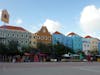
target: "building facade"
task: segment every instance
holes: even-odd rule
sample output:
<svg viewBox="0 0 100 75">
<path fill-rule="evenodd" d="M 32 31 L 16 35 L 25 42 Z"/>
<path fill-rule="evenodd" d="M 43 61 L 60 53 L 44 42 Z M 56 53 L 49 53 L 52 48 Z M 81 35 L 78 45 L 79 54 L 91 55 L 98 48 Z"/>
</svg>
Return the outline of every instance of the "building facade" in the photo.
<svg viewBox="0 0 100 75">
<path fill-rule="evenodd" d="M 73 42 L 72 44 L 72 38 L 71 38 L 67 36 L 66 35 L 64 43 L 65 45 L 66 46 L 72 49 L 73 45 L 72 47 Z"/>
<path fill-rule="evenodd" d="M 33 48 L 37 48 L 37 39 L 34 38 L 36 37 L 35 34 L 31 34 L 31 45 Z"/>
<path fill-rule="evenodd" d="M 100 55 L 100 41 L 99 39 L 98 46 L 98 51 Z"/>
<path fill-rule="evenodd" d="M 65 45 L 65 35 L 61 34 L 61 33 L 57 31 L 53 33 L 52 36 L 52 44 L 57 44 L 58 42 L 64 45 Z"/>
<path fill-rule="evenodd" d="M 30 41 L 31 37 L 31 33 L 30 33 L 26 30 L 24 28 L 20 27 L 13 26 L 3 25 L 4 26 L 0 26 L 0 42 L 5 43 L 3 44 L 8 44 L 9 42 L 13 40 L 14 41 L 15 41 L 22 46 L 30 45 L 31 43 L 31 39 Z"/>
<path fill-rule="evenodd" d="M 87 54 L 89 53 L 87 52 L 92 52 L 99 51 L 100 48 L 99 39 L 95 38 L 92 37 L 88 35 L 89 36 L 85 36 L 87 37 L 83 38 L 82 43 L 83 41 L 83 51 Z"/>
<path fill-rule="evenodd" d="M 42 26 L 42 27 L 39 31 L 34 34 L 33 35 L 33 40 L 34 38 L 37 42 L 38 43 L 51 44 L 52 42 L 52 35 L 49 33 L 47 28 L 45 27 L 47 26 Z"/>
<path fill-rule="evenodd" d="M 82 51 L 82 37 L 73 32 L 72 32 L 67 35 L 70 39 L 71 37 L 72 43 L 71 44 L 73 45 L 71 46 L 74 51 L 75 52 Z"/>
<path fill-rule="evenodd" d="M 88 50 L 93 51 L 98 51 L 98 46 L 99 40 L 96 38 L 89 36 L 84 37 L 90 42 L 90 49 Z"/>
<path fill-rule="evenodd" d="M 82 48 L 83 52 L 85 52 L 86 56 L 88 53 L 89 50 L 90 52 L 90 40 L 86 38 L 82 38 L 82 46 L 83 50 Z"/>
</svg>

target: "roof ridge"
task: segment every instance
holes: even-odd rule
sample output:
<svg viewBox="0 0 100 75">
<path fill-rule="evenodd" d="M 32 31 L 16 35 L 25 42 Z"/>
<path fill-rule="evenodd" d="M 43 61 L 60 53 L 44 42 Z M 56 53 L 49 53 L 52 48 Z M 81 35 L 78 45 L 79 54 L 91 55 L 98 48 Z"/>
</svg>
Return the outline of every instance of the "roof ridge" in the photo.
<svg viewBox="0 0 100 75">
<path fill-rule="evenodd" d="M 8 25 L 10 26 L 6 25 L 2 25 L 1 27 L 0 25 L 0 28 L 3 28 L 13 30 L 17 30 L 24 31 L 28 31 L 23 28 L 18 26 L 14 26 Z"/>
<path fill-rule="evenodd" d="M 62 34 L 58 31 L 56 31 L 52 34 Z"/>
</svg>

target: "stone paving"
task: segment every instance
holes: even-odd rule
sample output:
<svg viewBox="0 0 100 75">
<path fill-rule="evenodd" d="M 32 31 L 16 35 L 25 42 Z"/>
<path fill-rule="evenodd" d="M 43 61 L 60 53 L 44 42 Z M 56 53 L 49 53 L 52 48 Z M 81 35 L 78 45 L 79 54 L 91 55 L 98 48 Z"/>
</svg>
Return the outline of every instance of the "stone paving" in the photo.
<svg viewBox="0 0 100 75">
<path fill-rule="evenodd" d="M 100 62 L 36 62 L 38 63 L 34 62 L 32 63 L 0 63 L 0 75 L 100 75 Z"/>
</svg>

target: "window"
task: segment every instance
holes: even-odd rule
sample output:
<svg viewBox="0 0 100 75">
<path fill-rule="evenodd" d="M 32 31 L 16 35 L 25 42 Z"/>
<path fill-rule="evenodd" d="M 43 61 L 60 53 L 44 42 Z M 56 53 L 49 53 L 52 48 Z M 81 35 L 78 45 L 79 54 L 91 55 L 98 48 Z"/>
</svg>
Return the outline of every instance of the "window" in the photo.
<svg viewBox="0 0 100 75">
<path fill-rule="evenodd" d="M 89 45 L 86 46 L 89 47 Z"/>
<path fill-rule="evenodd" d="M 20 42 L 23 43 L 23 41 Z"/>
<path fill-rule="evenodd" d="M 9 34 L 8 35 L 9 37 Z"/>
<path fill-rule="evenodd" d="M 31 40 L 30 43 L 31 45 Z"/>
<path fill-rule="evenodd" d="M 19 43 L 18 40 L 17 43 Z"/>
<path fill-rule="evenodd" d="M 36 44 L 34 41 L 33 44 Z"/>
<path fill-rule="evenodd" d="M 41 36 L 41 40 L 45 39 L 43 38 L 45 37 Z"/>
<path fill-rule="evenodd" d="M 27 34 L 26 37 L 28 37 Z"/>
<path fill-rule="evenodd" d="M 37 35 L 37 39 L 40 39 L 39 35 L 38 37 Z"/>
<path fill-rule="evenodd" d="M 22 36 L 23 38 L 23 35 Z"/>
<path fill-rule="evenodd" d="M 37 37 L 34 36 L 33 38 L 35 39 Z"/>
<path fill-rule="evenodd" d="M 47 36 L 45 36 L 45 40 L 47 40 Z"/>
<path fill-rule="evenodd" d="M 31 38 L 31 36 L 28 37 Z"/>
<path fill-rule="evenodd" d="M 83 46 L 86 47 L 86 44 Z"/>
<path fill-rule="evenodd" d="M 14 34 L 11 35 L 14 36 Z"/>
<path fill-rule="evenodd" d="M 51 40 L 51 37 L 49 37 L 49 40 Z"/>
<path fill-rule="evenodd" d="M 10 42 L 9 39 L 8 42 Z"/>
</svg>

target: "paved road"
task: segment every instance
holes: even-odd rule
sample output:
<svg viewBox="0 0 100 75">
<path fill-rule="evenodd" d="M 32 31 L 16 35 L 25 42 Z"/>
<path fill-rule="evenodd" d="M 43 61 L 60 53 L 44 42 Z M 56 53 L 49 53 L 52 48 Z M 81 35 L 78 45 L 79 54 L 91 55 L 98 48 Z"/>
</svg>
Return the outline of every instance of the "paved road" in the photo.
<svg viewBox="0 0 100 75">
<path fill-rule="evenodd" d="M 96 62 L 89 63 L 87 62 L 54 62 L 50 63 L 50 62 L 45 63 L 39 62 L 41 63 L 0 63 L 0 75 L 100 75 L 100 63 Z"/>
</svg>

